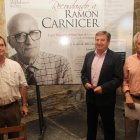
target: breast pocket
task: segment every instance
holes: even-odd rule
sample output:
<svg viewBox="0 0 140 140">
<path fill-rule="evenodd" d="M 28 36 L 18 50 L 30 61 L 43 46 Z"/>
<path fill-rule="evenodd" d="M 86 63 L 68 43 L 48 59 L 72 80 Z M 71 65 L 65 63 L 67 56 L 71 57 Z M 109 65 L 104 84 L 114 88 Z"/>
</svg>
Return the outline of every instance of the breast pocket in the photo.
<svg viewBox="0 0 140 140">
<path fill-rule="evenodd" d="M 19 85 L 19 76 L 18 72 L 15 71 L 9 75 L 9 84 L 13 86 L 15 86 Z"/>
</svg>

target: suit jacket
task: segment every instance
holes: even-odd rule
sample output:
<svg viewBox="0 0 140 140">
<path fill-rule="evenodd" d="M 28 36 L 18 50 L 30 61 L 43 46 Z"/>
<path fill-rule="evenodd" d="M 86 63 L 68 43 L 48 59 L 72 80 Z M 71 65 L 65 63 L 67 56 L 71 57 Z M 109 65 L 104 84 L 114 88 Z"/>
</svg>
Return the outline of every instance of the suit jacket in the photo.
<svg viewBox="0 0 140 140">
<path fill-rule="evenodd" d="M 94 104 L 97 106 L 111 106 L 115 105 L 116 101 L 116 89 L 122 84 L 123 80 L 123 67 L 122 60 L 120 55 L 108 49 L 102 66 L 97 86 L 101 86 L 103 93 L 101 94 L 97 94 L 93 92 L 93 89 L 87 90 L 86 97 L 86 101 Z M 85 86 L 86 83 L 90 83 L 91 85 L 91 66 L 95 55 L 94 51 L 87 53 L 83 66 L 81 73 L 81 77 L 83 85 Z"/>
</svg>

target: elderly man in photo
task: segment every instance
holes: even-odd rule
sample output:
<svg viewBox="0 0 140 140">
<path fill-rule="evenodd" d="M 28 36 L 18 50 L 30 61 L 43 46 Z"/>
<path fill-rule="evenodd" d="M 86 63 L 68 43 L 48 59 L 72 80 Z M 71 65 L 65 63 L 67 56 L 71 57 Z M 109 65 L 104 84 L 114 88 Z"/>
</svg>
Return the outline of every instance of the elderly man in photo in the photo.
<svg viewBox="0 0 140 140">
<path fill-rule="evenodd" d="M 28 107 L 27 100 L 27 83 L 22 69 L 20 65 L 16 62 L 5 57 L 6 48 L 6 44 L 4 39 L 0 36 L 0 128 L 6 127 L 4 126 L 6 125 L 8 127 L 14 126 L 18 126 L 20 125 L 21 117 L 20 113 L 21 114 L 24 116 L 27 116 L 28 110 L 27 105 Z M 8 133 L 9 140 L 10 139 L 19 137 L 19 133 L 18 132 Z M 17 101 L 21 96 L 22 98 L 22 107 L 20 111 L 20 109 L 19 102 Z M 0 134 L 0 140 L 3 140 L 3 134 Z"/>
<path fill-rule="evenodd" d="M 140 32 L 138 32 L 134 37 L 134 43 L 136 50 L 136 54 L 134 54 L 128 57 L 125 63 L 124 68 L 124 81 L 122 86 L 122 90 L 125 95 L 127 105 L 130 109 L 135 110 L 135 103 L 136 103 L 140 104 Z M 137 139 L 137 135 L 138 127 L 139 120 L 138 120 L 131 118 L 125 117 L 125 140 L 135 140 Z"/>
<path fill-rule="evenodd" d="M 8 30 L 8 41 L 11 47 L 15 49 L 17 53 L 15 55 L 11 56 L 11 59 L 17 61 L 21 66 L 22 67 L 26 77 L 28 84 L 39 85 L 45 85 L 66 84 L 71 84 L 72 82 L 72 75 L 70 65 L 68 61 L 65 57 L 58 55 L 51 54 L 39 51 L 40 49 L 40 44 L 41 32 L 39 29 L 37 21 L 30 15 L 25 13 L 21 13 L 14 15 L 9 21 L 7 26 Z"/>
<path fill-rule="evenodd" d="M 123 66 L 121 56 L 116 53 L 112 51 L 108 48 L 109 44 L 110 44 L 111 34 L 105 31 L 101 31 L 96 33 L 95 38 L 95 44 L 96 50 L 88 53 L 87 52 L 81 73 L 81 76 L 82 82 L 84 86 L 87 91 L 86 93 L 87 113 L 87 126 L 88 124 L 87 140 L 96 140 L 97 131 L 98 119 L 99 113 L 100 115 L 102 120 L 104 131 L 104 139 L 107 140 L 115 140 L 115 127 L 114 114 L 116 98 L 116 89 L 122 84 L 123 80 Z"/>
</svg>

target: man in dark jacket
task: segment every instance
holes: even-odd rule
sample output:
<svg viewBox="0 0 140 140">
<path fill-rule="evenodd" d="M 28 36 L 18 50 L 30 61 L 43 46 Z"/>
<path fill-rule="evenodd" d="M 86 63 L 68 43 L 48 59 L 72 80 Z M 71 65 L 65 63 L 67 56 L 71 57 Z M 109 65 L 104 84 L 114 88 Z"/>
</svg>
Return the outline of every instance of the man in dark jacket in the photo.
<svg viewBox="0 0 140 140">
<path fill-rule="evenodd" d="M 115 127 L 114 114 L 116 98 L 116 89 L 122 84 L 123 80 L 123 66 L 121 56 L 116 53 L 112 51 L 108 48 L 109 44 L 110 44 L 111 34 L 105 31 L 101 31 L 97 33 L 96 32 L 95 40 L 95 44 L 96 50 L 88 53 L 87 52 L 81 73 L 81 76 L 82 82 L 84 86 L 87 91 L 86 95 L 87 111 L 87 126 L 88 124 L 87 140 L 96 140 L 97 129 L 98 119 L 98 115 L 100 114 L 102 121 L 104 129 L 104 136 L 105 140 L 115 140 Z"/>
</svg>

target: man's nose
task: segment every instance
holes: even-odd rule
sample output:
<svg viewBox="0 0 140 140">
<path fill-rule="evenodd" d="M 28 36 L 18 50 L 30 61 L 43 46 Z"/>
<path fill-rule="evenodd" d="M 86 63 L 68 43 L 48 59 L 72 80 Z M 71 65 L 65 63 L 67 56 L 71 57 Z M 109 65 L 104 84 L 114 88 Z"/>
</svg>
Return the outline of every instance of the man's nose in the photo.
<svg viewBox="0 0 140 140">
<path fill-rule="evenodd" d="M 29 34 L 27 36 L 26 42 L 24 43 L 28 44 L 32 44 L 34 42 Z"/>
</svg>

